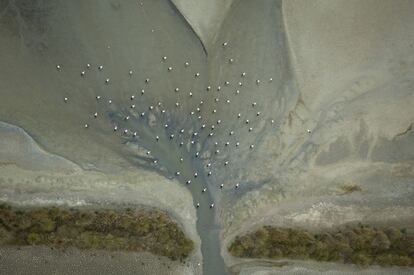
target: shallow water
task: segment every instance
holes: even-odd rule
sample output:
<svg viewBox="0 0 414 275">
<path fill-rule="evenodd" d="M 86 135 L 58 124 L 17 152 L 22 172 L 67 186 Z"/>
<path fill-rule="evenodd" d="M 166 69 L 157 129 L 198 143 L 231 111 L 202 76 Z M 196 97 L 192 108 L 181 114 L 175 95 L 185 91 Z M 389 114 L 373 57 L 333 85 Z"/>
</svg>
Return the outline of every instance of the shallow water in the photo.
<svg viewBox="0 0 414 275">
<path fill-rule="evenodd" d="M 265 135 L 277 132 L 277 119 L 297 95 L 289 89 L 290 75 L 279 1 L 236 1 L 224 22 L 216 43 L 212 45 L 208 53 L 191 28 L 170 2 L 165 0 L 137 1 L 27 1 L 2 1 L 2 34 L 10 39 L 2 42 L 0 58 L 10 65 L 0 67 L 2 74 L 11 77 L 1 84 L 3 102 L 0 113 L 0 119 L 23 127 L 44 147 L 73 161 L 86 169 L 122 172 L 122 168 L 132 166 L 156 171 L 170 177 L 175 177 L 183 184 L 190 180 L 188 187 L 193 196 L 195 206 L 199 202 L 197 228 L 202 242 L 203 274 L 226 274 L 219 239 L 220 228 L 215 215 L 221 193 L 233 195 L 244 188 L 235 188 L 250 171 L 249 162 L 262 152 L 255 151 Z M 212 202 L 217 207 L 210 209 Z"/>
</svg>

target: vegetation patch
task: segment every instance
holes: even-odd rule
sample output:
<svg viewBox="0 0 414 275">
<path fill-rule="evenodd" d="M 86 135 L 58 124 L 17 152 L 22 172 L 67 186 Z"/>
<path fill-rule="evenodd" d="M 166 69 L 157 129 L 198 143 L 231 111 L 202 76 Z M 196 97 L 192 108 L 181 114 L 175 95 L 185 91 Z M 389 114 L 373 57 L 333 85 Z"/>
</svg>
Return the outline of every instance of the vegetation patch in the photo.
<svg viewBox="0 0 414 275">
<path fill-rule="evenodd" d="M 158 255 L 165 256 L 173 260 L 184 260 L 193 250 L 194 244 L 192 240 L 188 239 L 178 225 L 167 216 L 164 212 L 151 210 L 118 209 L 120 210 L 71 208 L 55 207 L 27 208 L 14 208 L 9 205 L 0 204 L 0 245 L 43 245 L 55 248 L 75 247 L 82 249 L 94 249 L 140 251 L 146 251 Z"/>
<path fill-rule="evenodd" d="M 300 259 L 305 260 L 309 259 L 319 261 L 328 261 L 346 263 L 352 263 L 365 266 L 376 264 L 384 266 L 414 266 L 414 234 L 410 234 L 404 229 L 397 229 L 392 227 L 379 229 L 364 225 L 360 225 L 355 227 L 347 227 L 342 230 L 312 234 L 306 230 L 265 226 L 255 232 L 247 234 L 243 236 L 237 236 L 228 248 L 230 254 L 236 257 L 263 258 L 279 259 L 283 258 Z"/>
<path fill-rule="evenodd" d="M 348 194 L 350 193 L 362 191 L 361 187 L 359 185 L 355 184 L 347 184 L 349 185 L 345 185 L 340 187 L 341 189 L 344 193 L 344 194 Z"/>
</svg>

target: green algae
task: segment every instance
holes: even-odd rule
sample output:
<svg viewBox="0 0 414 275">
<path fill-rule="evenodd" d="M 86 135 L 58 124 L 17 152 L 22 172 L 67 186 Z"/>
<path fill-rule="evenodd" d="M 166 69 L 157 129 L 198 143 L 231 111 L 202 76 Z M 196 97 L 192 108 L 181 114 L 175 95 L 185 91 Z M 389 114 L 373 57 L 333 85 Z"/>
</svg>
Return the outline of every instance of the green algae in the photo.
<svg viewBox="0 0 414 275">
<path fill-rule="evenodd" d="M 380 229 L 368 226 L 361 225 L 356 227 L 349 227 L 333 232 L 323 232 L 316 234 L 312 234 L 304 229 L 282 228 L 265 226 L 254 232 L 241 236 L 237 236 L 228 248 L 230 254 L 236 257 L 251 258 L 267 258 L 276 259 L 289 258 L 294 259 L 324 261 L 347 263 L 351 263 L 363 266 L 371 265 L 392 266 L 414 266 L 414 234 L 407 233 L 407 230 L 400 230 L 392 227 Z"/>
<path fill-rule="evenodd" d="M 132 209 L 93 209 L 54 207 L 22 208 L 14 208 L 9 205 L 0 204 L 0 245 L 43 245 L 55 248 L 75 247 L 82 249 L 96 249 L 138 251 L 146 251 L 158 255 L 165 256 L 173 260 L 183 260 L 189 256 L 194 247 L 193 241 L 187 238 L 176 222 L 172 221 L 166 213 L 154 210 Z"/>
</svg>

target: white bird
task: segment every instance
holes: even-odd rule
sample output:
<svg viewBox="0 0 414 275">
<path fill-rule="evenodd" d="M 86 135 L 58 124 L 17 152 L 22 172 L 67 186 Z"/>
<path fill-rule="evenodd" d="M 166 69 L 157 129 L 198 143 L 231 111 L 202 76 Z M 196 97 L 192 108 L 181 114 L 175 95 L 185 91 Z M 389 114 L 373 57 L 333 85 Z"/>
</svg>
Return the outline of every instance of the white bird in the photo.
<svg viewBox="0 0 414 275">
<path fill-rule="evenodd" d="M 89 128 L 89 125 L 87 124 L 84 125 L 85 128 Z"/>
<path fill-rule="evenodd" d="M 222 46 L 223 44 L 223 47 L 226 47 L 228 44 L 228 42 L 223 42 Z"/>
<path fill-rule="evenodd" d="M 235 186 L 236 189 L 239 188 L 239 184 L 238 182 Z"/>
<path fill-rule="evenodd" d="M 61 66 L 60 65 L 56 65 L 56 69 L 59 70 L 61 69 Z"/>
<path fill-rule="evenodd" d="M 197 202 L 196 207 L 199 208 L 200 206 L 199 202 L 198 204 Z M 198 266 L 200 266 L 200 263 L 198 263 Z"/>
<path fill-rule="evenodd" d="M 95 112 L 94 115 L 94 116 L 96 119 L 98 115 L 99 114 Z"/>
<path fill-rule="evenodd" d="M 118 130 L 118 127 L 116 126 L 114 126 L 113 130 L 116 131 Z"/>
<path fill-rule="evenodd" d="M 210 170 L 208 173 L 208 176 L 211 176 L 212 174 L 212 172 Z"/>
<path fill-rule="evenodd" d="M 133 100 L 135 99 L 135 95 L 131 95 L 130 99 Z"/>
<path fill-rule="evenodd" d="M 195 179 L 197 176 L 198 178 L 198 173 L 196 171 L 194 174 Z"/>
<path fill-rule="evenodd" d="M 178 171 L 175 173 L 177 177 L 178 176 L 180 175 L 180 171 Z"/>
<path fill-rule="evenodd" d="M 200 75 L 201 74 L 197 72 L 195 75 L 195 77 L 199 77 Z"/>
<path fill-rule="evenodd" d="M 191 182 L 191 180 L 187 180 L 186 184 L 190 184 Z"/>
<path fill-rule="evenodd" d="M 220 184 L 220 188 L 221 190 L 224 186 L 224 184 Z"/>
<path fill-rule="evenodd" d="M 156 136 L 155 140 L 156 138 L 156 141 L 159 141 L 159 136 Z"/>
<path fill-rule="evenodd" d="M 203 193 L 207 191 L 207 188 L 203 188 L 202 190 L 202 194 Z"/>
<path fill-rule="evenodd" d="M 81 74 L 81 76 L 85 76 L 85 71 L 82 71 Z"/>
<path fill-rule="evenodd" d="M 147 77 L 145 80 L 145 83 L 149 83 L 150 81 L 149 77 L 148 79 Z"/>
<path fill-rule="evenodd" d="M 164 55 L 162 58 L 163 61 L 166 61 L 167 59 L 166 55 L 165 57 Z"/>
<path fill-rule="evenodd" d="M 307 133 L 311 134 L 309 133 L 313 132 L 309 129 L 307 129 Z"/>
<path fill-rule="evenodd" d="M 98 67 L 99 70 L 103 70 L 103 66 L 101 65 L 99 66 Z"/>
<path fill-rule="evenodd" d="M 246 72 L 244 72 L 240 75 L 243 77 L 247 76 L 246 75 Z"/>
<path fill-rule="evenodd" d="M 189 66 L 189 62 L 185 62 L 184 64 L 186 68 L 187 67 Z"/>
<path fill-rule="evenodd" d="M 210 208 L 214 208 L 214 203 L 211 203 L 210 206 Z"/>
<path fill-rule="evenodd" d="M 64 97 L 64 101 L 65 103 L 69 100 L 68 99 L 67 97 Z"/>
</svg>

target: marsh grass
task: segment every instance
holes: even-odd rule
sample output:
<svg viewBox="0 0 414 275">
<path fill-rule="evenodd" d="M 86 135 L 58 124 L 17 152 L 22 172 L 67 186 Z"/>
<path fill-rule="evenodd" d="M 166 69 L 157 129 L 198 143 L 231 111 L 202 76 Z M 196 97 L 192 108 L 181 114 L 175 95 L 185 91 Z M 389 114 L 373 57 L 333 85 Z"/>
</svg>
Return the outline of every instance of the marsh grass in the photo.
<svg viewBox="0 0 414 275">
<path fill-rule="evenodd" d="M 274 259 L 285 258 L 322 261 L 326 261 L 358 264 L 363 266 L 376 264 L 384 266 L 414 266 L 414 234 L 409 234 L 405 229 L 397 229 L 392 227 L 380 229 L 364 225 L 360 225 L 352 228 L 350 227 L 332 232 L 323 232 L 316 234 L 312 234 L 306 230 L 265 226 L 254 232 L 241 236 L 237 236 L 228 248 L 230 254 L 236 257 L 261 258 L 270 258 Z"/>
<path fill-rule="evenodd" d="M 346 184 L 348 185 L 344 185 L 339 188 L 343 191 L 343 194 L 349 194 L 354 192 L 358 192 L 362 191 L 362 189 L 359 185 L 355 184 Z"/>
<path fill-rule="evenodd" d="M 0 245 L 43 245 L 55 248 L 75 247 L 82 249 L 102 249 L 111 250 L 146 251 L 158 255 L 165 256 L 173 260 L 184 260 L 190 254 L 194 247 L 193 241 L 187 238 L 176 222 L 171 220 L 166 213 L 160 211 L 125 209 L 120 210 L 100 209 L 93 210 L 89 209 L 54 207 L 28 208 L 14 208 L 9 205 L 0 204 Z"/>
</svg>

